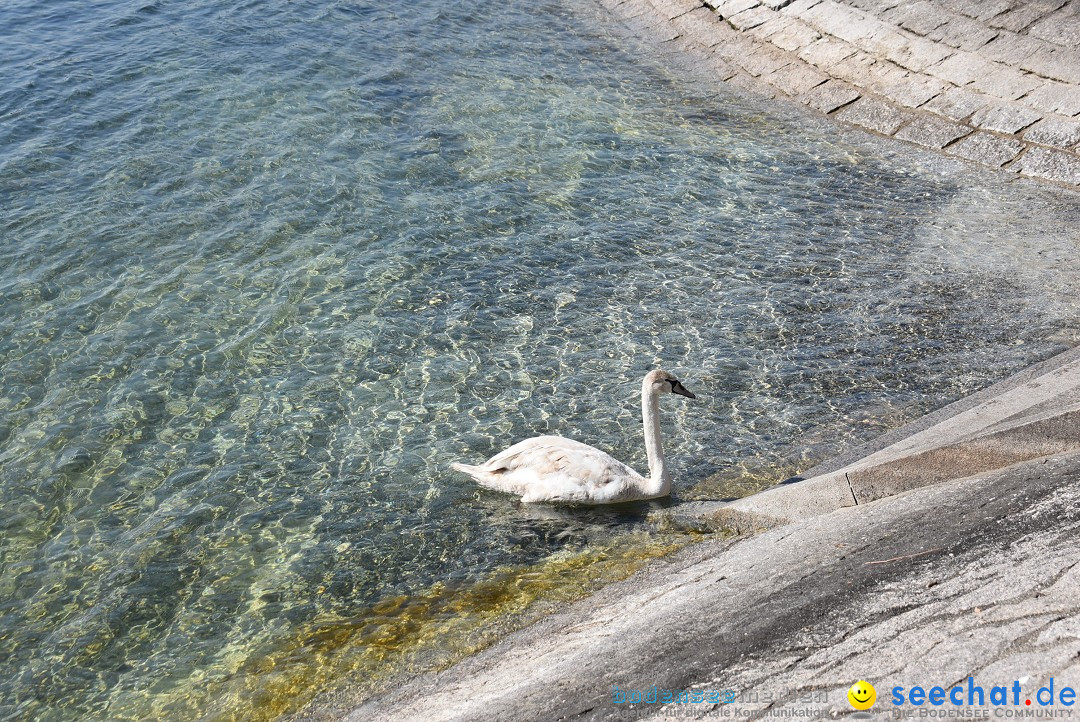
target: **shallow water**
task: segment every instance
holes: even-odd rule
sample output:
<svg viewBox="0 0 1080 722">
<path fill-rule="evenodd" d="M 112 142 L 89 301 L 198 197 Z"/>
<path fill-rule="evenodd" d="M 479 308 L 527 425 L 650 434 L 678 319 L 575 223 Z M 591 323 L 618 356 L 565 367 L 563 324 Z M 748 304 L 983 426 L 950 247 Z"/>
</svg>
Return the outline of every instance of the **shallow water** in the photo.
<svg viewBox="0 0 1080 722">
<path fill-rule="evenodd" d="M 132 719 L 242 715 L 247 699 L 218 699 L 243 674 L 255 688 L 268 660 L 301 678 L 324 662 L 325 647 L 296 643 L 298 631 L 374 614 L 389 619 L 438 585 L 478 583 L 502 565 L 526 565 L 640 528 L 648 506 L 547 515 L 524 509 L 447 471 L 450 460 L 479 460 L 528 434 L 559 433 L 587 441 L 644 468 L 637 394 L 642 373 L 658 364 L 678 374 L 700 400 L 664 399 L 663 419 L 679 497 L 712 475 L 828 453 L 989 383 L 1074 341 L 1080 319 L 1076 198 L 953 168 L 924 168 L 910 155 L 666 73 L 661 65 L 557 2 L 257 2 L 98 2 L 6 3 L 0 10 L 7 37 L 0 51 L 0 522 L 0 713 L 15 720 Z"/>
</svg>

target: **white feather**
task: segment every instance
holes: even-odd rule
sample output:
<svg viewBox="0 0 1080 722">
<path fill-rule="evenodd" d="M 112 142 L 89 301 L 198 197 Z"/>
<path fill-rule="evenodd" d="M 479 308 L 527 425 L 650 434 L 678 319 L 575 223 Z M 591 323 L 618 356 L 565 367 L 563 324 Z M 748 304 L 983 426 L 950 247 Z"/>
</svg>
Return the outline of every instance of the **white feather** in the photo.
<svg viewBox="0 0 1080 722">
<path fill-rule="evenodd" d="M 660 497 L 669 493 L 671 480 L 667 470 L 660 440 L 658 394 L 673 391 L 694 398 L 676 379 L 665 372 L 657 370 L 646 375 L 642 385 L 643 418 L 651 475 L 646 478 L 608 454 L 585 444 L 559 436 L 540 436 L 519 442 L 477 466 L 454 463 L 451 468 L 469 475 L 485 487 L 520 496 L 523 502 L 566 502 L 592 504 L 604 504 Z"/>
</svg>

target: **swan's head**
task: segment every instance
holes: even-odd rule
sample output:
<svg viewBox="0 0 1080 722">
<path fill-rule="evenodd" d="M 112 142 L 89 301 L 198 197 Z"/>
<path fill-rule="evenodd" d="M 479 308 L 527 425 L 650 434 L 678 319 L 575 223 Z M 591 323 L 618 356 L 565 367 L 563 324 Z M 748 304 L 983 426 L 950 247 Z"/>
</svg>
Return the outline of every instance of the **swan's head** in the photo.
<svg viewBox="0 0 1080 722">
<path fill-rule="evenodd" d="M 665 371 L 661 370 L 655 370 L 648 373 L 644 380 L 644 385 L 646 389 L 650 389 L 659 393 L 672 393 L 684 396 L 691 399 L 696 399 L 695 395 L 683 386 L 679 380 Z"/>
</svg>

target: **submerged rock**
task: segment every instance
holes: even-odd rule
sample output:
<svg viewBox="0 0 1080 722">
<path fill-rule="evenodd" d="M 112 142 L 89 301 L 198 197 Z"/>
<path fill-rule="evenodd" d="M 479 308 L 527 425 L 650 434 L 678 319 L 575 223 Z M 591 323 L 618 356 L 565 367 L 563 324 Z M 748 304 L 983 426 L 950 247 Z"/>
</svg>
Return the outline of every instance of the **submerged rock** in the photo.
<svg viewBox="0 0 1080 722">
<path fill-rule="evenodd" d="M 84 471 L 93 465 L 93 460 L 88 450 L 82 447 L 70 447 L 63 450 L 57 460 L 55 467 L 57 471 L 71 473 L 78 473 Z"/>
</svg>

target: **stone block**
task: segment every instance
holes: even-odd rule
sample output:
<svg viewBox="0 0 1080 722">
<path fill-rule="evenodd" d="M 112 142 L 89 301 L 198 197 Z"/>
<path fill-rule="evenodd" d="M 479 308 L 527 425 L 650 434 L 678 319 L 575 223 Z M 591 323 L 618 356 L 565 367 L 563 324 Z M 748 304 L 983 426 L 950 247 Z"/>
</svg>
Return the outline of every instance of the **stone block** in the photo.
<svg viewBox="0 0 1080 722">
<path fill-rule="evenodd" d="M 769 82 L 789 95 L 795 96 L 799 95 L 827 81 L 829 77 L 814 68 L 802 62 L 794 62 L 776 70 L 764 78 Z"/>
<path fill-rule="evenodd" d="M 899 129 L 894 136 L 899 139 L 915 143 L 922 146 L 934 149 L 940 149 L 952 142 L 970 133 L 971 128 L 928 115 L 915 117 L 911 122 Z"/>
<path fill-rule="evenodd" d="M 1074 11 L 1070 14 L 1064 10 L 1047 16 L 1033 24 L 1028 31 L 1030 35 L 1061 46 L 1076 48 L 1080 46 L 1080 15 Z"/>
<path fill-rule="evenodd" d="M 970 122 L 977 127 L 1006 134 L 1014 134 L 1029 126 L 1041 118 L 1041 114 L 1024 105 L 1018 103 L 994 102 L 974 113 L 971 118 Z"/>
<path fill-rule="evenodd" d="M 857 9 L 845 6 L 831 0 L 824 0 L 804 13 L 801 17 L 821 32 L 851 42 L 861 38 L 868 37 L 888 27 L 879 20 Z"/>
<path fill-rule="evenodd" d="M 974 53 L 965 51 L 959 51 L 939 63 L 926 69 L 927 73 L 958 86 L 966 85 L 981 77 L 985 76 L 995 71 L 998 66 Z"/>
<path fill-rule="evenodd" d="M 775 98 L 778 94 L 774 87 L 762 82 L 758 79 L 745 72 L 740 71 L 726 81 L 731 85 L 768 98 Z"/>
<path fill-rule="evenodd" d="M 795 52 L 817 41 L 822 36 L 814 28 L 797 18 L 790 18 L 790 22 L 785 28 L 769 37 L 769 42 L 786 51 Z"/>
<path fill-rule="evenodd" d="M 792 18 L 770 11 L 764 8 L 759 8 L 767 13 L 766 21 L 748 30 L 750 35 L 760 40 L 766 40 L 777 33 L 781 31 L 797 19 Z"/>
<path fill-rule="evenodd" d="M 954 16 L 945 23 L 927 34 L 928 38 L 962 50 L 972 51 L 982 47 L 995 38 L 1000 31 L 988 28 L 983 24 L 962 16 Z"/>
<path fill-rule="evenodd" d="M 860 97 L 860 92 L 845 82 L 835 79 L 831 79 L 826 82 L 803 93 L 800 97 L 804 103 L 825 113 L 830 113 Z"/>
<path fill-rule="evenodd" d="M 901 4 L 903 0 L 848 0 L 848 4 L 873 15 L 878 16 L 892 9 Z"/>
<path fill-rule="evenodd" d="M 794 0 L 762 0 L 764 4 L 774 10 L 779 10 L 791 4 Z"/>
<path fill-rule="evenodd" d="M 733 62 L 751 55 L 755 54 L 760 46 L 745 35 L 732 30 L 730 34 L 725 36 L 723 40 L 714 46 L 713 51 L 724 59 Z"/>
<path fill-rule="evenodd" d="M 823 0 L 795 0 L 783 9 L 783 12 L 795 16 L 800 16 L 808 10 L 819 4 Z"/>
<path fill-rule="evenodd" d="M 1080 51 L 1069 49 L 1059 48 L 1050 52 L 1043 50 L 1038 52 L 1022 61 L 1020 67 L 1033 73 L 1075 85 L 1080 85 Z"/>
<path fill-rule="evenodd" d="M 1017 156 L 1024 147 L 1022 143 L 1016 140 L 1002 137 L 982 131 L 977 131 L 948 146 L 947 153 L 995 167 L 999 167 L 1010 161 Z"/>
<path fill-rule="evenodd" d="M 1041 51 L 1049 52 L 1051 48 L 1044 42 L 1040 40 L 1005 31 L 1001 31 L 997 37 L 979 50 L 980 56 L 1015 67 L 1019 67 L 1023 61 Z"/>
<path fill-rule="evenodd" d="M 944 24 L 949 19 L 939 8 L 924 0 L 919 0 L 918 2 L 908 3 L 903 3 L 887 13 L 883 17 L 887 20 L 917 35 L 925 36 Z"/>
<path fill-rule="evenodd" d="M 729 37 L 735 32 L 712 11 L 703 7 L 676 18 L 672 22 L 675 28 L 684 36 L 689 38 L 704 47 L 710 48 Z"/>
<path fill-rule="evenodd" d="M 1031 142 L 1063 148 L 1070 148 L 1080 143 L 1080 120 L 1058 116 L 1049 116 L 1040 120 L 1024 133 L 1024 139 Z"/>
<path fill-rule="evenodd" d="M 1051 180 L 1073 185 L 1080 185 L 1080 157 L 1073 153 L 1049 149 L 1036 146 L 1028 149 L 1015 165 L 1021 174 Z"/>
<path fill-rule="evenodd" d="M 799 51 L 798 56 L 803 60 L 825 71 L 834 65 L 855 54 L 858 50 L 854 45 L 832 37 L 823 37 Z"/>
<path fill-rule="evenodd" d="M 949 87 L 944 82 L 929 76 L 905 71 L 901 74 L 894 74 L 890 77 L 883 77 L 877 81 L 876 86 L 884 96 L 901 105 L 911 108 L 917 108 L 943 93 Z"/>
<path fill-rule="evenodd" d="M 713 76 L 722 81 L 727 81 L 742 72 L 739 68 L 729 61 L 722 58 L 715 53 L 711 53 L 704 62 L 706 66 L 713 75 Z"/>
<path fill-rule="evenodd" d="M 998 69 L 984 76 L 975 79 L 970 87 L 991 96 L 1009 100 L 1016 100 L 1048 81 L 1042 79 L 1011 67 L 999 67 Z"/>
<path fill-rule="evenodd" d="M 646 14 L 652 14 L 653 8 L 647 0 L 626 0 L 615 8 L 616 13 L 624 20 L 630 20 Z"/>
<path fill-rule="evenodd" d="M 905 122 L 911 118 L 911 114 L 874 98 L 862 97 L 838 111 L 834 117 L 851 124 L 856 125 L 886 135 L 892 135 Z"/>
<path fill-rule="evenodd" d="M 725 16 L 728 22 L 737 29 L 745 32 L 765 23 L 770 19 L 775 16 L 775 12 L 762 6 L 751 8 L 730 16 Z"/>
<path fill-rule="evenodd" d="M 769 46 L 760 46 L 753 52 L 734 58 L 734 62 L 755 77 L 771 73 L 793 62 L 792 57 L 785 53 Z"/>
<path fill-rule="evenodd" d="M 1056 113 L 1067 116 L 1074 116 L 1080 114 L 1080 87 L 1073 85 L 1046 80 L 1022 98 L 1022 102 L 1040 111 Z"/>
<path fill-rule="evenodd" d="M 950 0 L 950 8 L 970 18 L 984 22 L 997 15 L 1010 9 L 1013 4 L 1010 0 Z"/>
<path fill-rule="evenodd" d="M 874 57 L 862 51 L 857 51 L 855 54 L 832 66 L 829 70 L 830 74 L 848 82 L 858 87 L 869 87 L 875 79 L 876 75 L 875 66 L 879 63 Z"/>
<path fill-rule="evenodd" d="M 1052 11 L 1049 7 L 1041 3 L 1029 2 L 1015 4 L 1011 9 L 988 20 L 987 24 L 992 28 L 999 28 L 1018 33 L 1022 31 L 1047 15 Z"/>
<path fill-rule="evenodd" d="M 651 3 L 662 16 L 669 20 L 686 14 L 694 10 L 702 7 L 700 0 L 650 0 Z"/>
<path fill-rule="evenodd" d="M 742 12 L 760 6 L 759 0 L 724 0 L 711 5 L 722 18 L 726 18 Z"/>
<path fill-rule="evenodd" d="M 885 57 L 898 65 L 917 72 L 924 72 L 928 67 L 938 63 L 955 53 L 954 49 L 943 44 L 934 42 L 921 37 L 910 35 L 904 35 L 904 45 L 885 49 Z"/>
<path fill-rule="evenodd" d="M 985 107 L 992 100 L 986 96 L 965 88 L 953 88 L 947 90 L 925 104 L 924 109 L 932 111 L 956 121 L 969 117 L 973 113 Z"/>
</svg>

